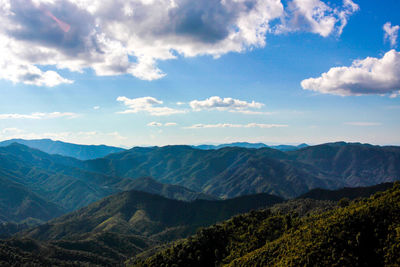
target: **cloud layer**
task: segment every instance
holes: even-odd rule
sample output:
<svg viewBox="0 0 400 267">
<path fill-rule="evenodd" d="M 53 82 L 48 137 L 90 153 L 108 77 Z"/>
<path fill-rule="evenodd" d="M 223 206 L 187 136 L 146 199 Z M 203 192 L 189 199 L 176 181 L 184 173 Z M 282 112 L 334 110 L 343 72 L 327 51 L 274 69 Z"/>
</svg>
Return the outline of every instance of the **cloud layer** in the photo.
<svg viewBox="0 0 400 267">
<path fill-rule="evenodd" d="M 281 128 L 288 127 L 288 125 L 284 124 L 265 124 L 259 123 L 239 124 L 223 123 L 219 123 L 217 124 L 195 124 L 185 128 L 190 129 L 210 128 Z"/>
<path fill-rule="evenodd" d="M 16 113 L 6 114 L 0 114 L 0 119 L 51 119 L 64 117 L 69 118 L 75 118 L 79 116 L 78 114 L 70 112 L 54 112 L 48 113 L 38 112 L 34 112 L 36 113 L 26 114 L 20 114 Z"/>
<path fill-rule="evenodd" d="M 354 61 L 350 67 L 337 67 L 331 68 L 328 72 L 324 73 L 318 78 L 310 78 L 302 81 L 301 85 L 303 89 L 310 90 L 326 94 L 332 94 L 344 96 L 354 95 L 375 94 L 393 94 L 400 90 L 400 52 L 392 50 L 385 54 L 382 58 L 377 58 L 369 57 L 365 59 Z"/>
<path fill-rule="evenodd" d="M 87 68 L 93 69 L 97 75 L 112 75 L 129 74 L 144 80 L 159 79 L 165 75 L 157 66 L 157 61 L 177 58 L 177 54 L 187 57 L 202 55 L 210 55 L 217 57 L 229 52 L 241 52 L 252 48 L 265 46 L 266 33 L 302 30 L 313 32 L 325 37 L 335 32 L 340 34 L 350 15 L 359 7 L 349 0 L 345 0 L 342 6 L 332 7 L 319 0 L 291 0 L 286 8 L 280 0 L 206 0 L 202 1 L 180 0 L 14 0 L 1 0 L 0 7 L 0 78 L 12 81 L 41 86 L 54 86 L 72 81 L 61 76 L 56 69 L 67 69 L 71 71 L 83 71 Z M 47 66 L 52 66 L 53 70 L 48 70 Z"/>
</svg>

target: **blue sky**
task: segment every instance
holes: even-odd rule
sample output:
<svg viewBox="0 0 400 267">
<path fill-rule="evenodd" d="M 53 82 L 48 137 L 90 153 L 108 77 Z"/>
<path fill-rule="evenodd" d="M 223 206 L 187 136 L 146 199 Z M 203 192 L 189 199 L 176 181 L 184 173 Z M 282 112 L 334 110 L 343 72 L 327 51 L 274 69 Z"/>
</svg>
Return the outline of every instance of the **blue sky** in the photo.
<svg viewBox="0 0 400 267">
<path fill-rule="evenodd" d="M 221 1 L 211 0 L 193 3 L 187 0 L 84 1 L 66 0 L 5 1 L 0 1 L 0 51 L 3 55 L 0 61 L 0 139 L 21 138 L 49 138 L 78 143 L 132 146 L 139 145 L 222 143 L 238 141 L 293 144 L 306 142 L 312 144 L 342 140 L 385 145 L 390 144 L 400 145 L 400 64 L 398 32 L 400 1 L 349 1 L 292 0 L 288 1 L 266 0 Z"/>
</svg>

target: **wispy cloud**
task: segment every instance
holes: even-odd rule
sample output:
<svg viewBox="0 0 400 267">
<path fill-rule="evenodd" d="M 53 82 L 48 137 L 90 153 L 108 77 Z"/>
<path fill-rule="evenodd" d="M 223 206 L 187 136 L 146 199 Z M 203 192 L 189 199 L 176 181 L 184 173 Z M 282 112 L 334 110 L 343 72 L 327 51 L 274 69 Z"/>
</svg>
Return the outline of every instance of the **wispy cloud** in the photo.
<svg viewBox="0 0 400 267">
<path fill-rule="evenodd" d="M 288 2 L 288 7 L 283 18 L 283 23 L 277 25 L 274 30 L 276 34 L 297 31 L 306 31 L 318 34 L 324 37 L 326 37 L 334 33 L 341 35 L 344 28 L 347 24 L 349 17 L 354 13 L 359 10 L 359 6 L 350 0 L 344 0 L 342 6 L 334 8 L 319 0 L 295 0 Z"/>
<path fill-rule="evenodd" d="M 184 128 L 188 129 L 192 129 L 211 128 L 279 128 L 288 127 L 288 125 L 284 124 L 265 124 L 259 123 L 239 124 L 223 123 L 220 123 L 216 124 L 195 124 L 191 126 L 187 127 Z"/>
<path fill-rule="evenodd" d="M 117 101 L 122 102 L 128 109 L 117 113 L 124 114 L 144 112 L 154 116 L 166 116 L 174 114 L 179 114 L 186 113 L 186 110 L 181 110 L 170 108 L 171 107 L 162 106 L 163 102 L 162 101 L 150 96 L 131 99 L 124 96 L 117 97 Z"/>
<path fill-rule="evenodd" d="M 158 122 L 151 122 L 147 124 L 147 126 L 158 127 L 166 126 L 165 127 L 177 126 L 177 123 L 173 122 L 162 123 Z"/>
<path fill-rule="evenodd" d="M 36 113 L 26 114 L 11 113 L 9 114 L 0 114 L 0 119 L 47 119 L 62 118 L 60 117 L 71 118 L 75 118 L 79 116 L 79 114 L 70 112 L 53 112 L 49 113 L 35 112 Z"/>
<path fill-rule="evenodd" d="M 373 122 L 347 122 L 343 124 L 347 125 L 356 126 L 365 127 L 378 126 L 382 125 L 381 123 Z"/>
<path fill-rule="evenodd" d="M 388 22 L 384 24 L 383 29 L 385 33 L 384 35 L 384 39 L 389 41 L 391 46 L 392 47 L 396 47 L 397 43 L 398 34 L 400 27 L 399 25 L 394 25 L 392 26 L 390 22 Z"/>
</svg>

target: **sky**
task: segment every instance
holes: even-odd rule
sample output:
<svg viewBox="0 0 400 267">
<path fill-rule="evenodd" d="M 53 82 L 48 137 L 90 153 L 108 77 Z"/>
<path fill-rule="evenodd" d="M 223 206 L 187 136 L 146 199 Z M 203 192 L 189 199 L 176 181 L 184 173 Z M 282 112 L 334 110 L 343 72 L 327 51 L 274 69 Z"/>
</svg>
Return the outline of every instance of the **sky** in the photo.
<svg viewBox="0 0 400 267">
<path fill-rule="evenodd" d="M 89 0 L 0 0 L 0 140 L 15 138 L 36 139 L 45 138 L 83 144 L 104 144 L 124 147 L 178 144 L 213 144 L 243 141 L 271 144 L 315 144 L 338 141 L 358 142 L 382 145 L 400 145 L 400 52 L 399 47 L 400 1 L 396 0 L 343 0 L 327 1 L 315 0 Z"/>
</svg>

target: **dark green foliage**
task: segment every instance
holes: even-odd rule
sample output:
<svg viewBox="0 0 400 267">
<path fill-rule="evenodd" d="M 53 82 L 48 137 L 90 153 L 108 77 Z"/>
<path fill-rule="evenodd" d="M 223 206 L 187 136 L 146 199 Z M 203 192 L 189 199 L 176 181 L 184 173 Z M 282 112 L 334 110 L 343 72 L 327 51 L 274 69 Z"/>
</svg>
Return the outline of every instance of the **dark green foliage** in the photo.
<svg viewBox="0 0 400 267">
<path fill-rule="evenodd" d="M 366 187 L 354 187 L 350 188 L 350 187 L 334 190 L 322 189 L 319 188 L 310 190 L 310 191 L 298 197 L 299 198 L 308 198 L 318 200 L 323 200 L 338 201 L 343 198 L 346 198 L 352 200 L 361 197 L 368 197 L 375 193 L 379 191 L 385 191 L 393 186 L 393 183 L 384 183 L 380 184 Z"/>
<path fill-rule="evenodd" d="M 126 265 L 131 266 L 170 266 L 174 264 L 178 266 L 217 266 L 221 265 L 234 266 L 398 266 L 400 262 L 400 184 L 396 183 L 393 188 L 383 193 L 377 193 L 369 199 L 353 201 L 348 206 L 341 208 L 337 207 L 322 213 L 309 213 L 303 217 L 298 217 L 294 214 L 284 214 L 268 211 L 259 211 L 237 216 L 223 223 L 202 230 L 192 237 L 177 242 L 147 258 L 138 258 L 130 260 Z"/>
<path fill-rule="evenodd" d="M 131 190 L 141 191 L 150 193 L 160 195 L 167 198 L 186 201 L 193 201 L 198 199 L 213 200 L 217 200 L 218 198 L 212 195 L 196 192 L 179 185 L 163 184 L 149 177 L 143 177 L 132 180 L 126 181 L 127 187 Z"/>
<path fill-rule="evenodd" d="M 85 160 L 105 157 L 108 154 L 120 152 L 126 150 L 121 148 L 102 145 L 83 145 L 68 143 L 60 141 L 55 141 L 48 139 L 27 140 L 21 139 L 13 139 L 0 142 L 0 146 L 7 146 L 13 143 L 17 143 L 28 146 L 28 147 L 38 149 L 46 153 L 51 154 L 56 154 L 69 157 L 73 157 L 81 160 Z"/>
</svg>

